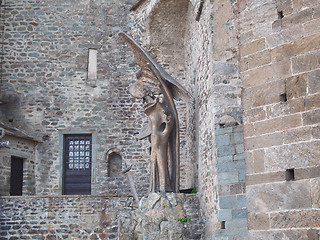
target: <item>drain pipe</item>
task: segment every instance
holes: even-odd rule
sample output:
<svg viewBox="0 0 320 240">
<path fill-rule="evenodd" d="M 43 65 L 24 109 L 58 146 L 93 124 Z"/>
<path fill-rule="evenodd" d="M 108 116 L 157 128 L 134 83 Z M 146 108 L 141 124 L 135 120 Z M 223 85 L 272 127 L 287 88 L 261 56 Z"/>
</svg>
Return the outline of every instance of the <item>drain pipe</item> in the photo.
<svg viewBox="0 0 320 240">
<path fill-rule="evenodd" d="M 0 147 L 9 147 L 10 144 L 9 141 L 0 141 Z M 5 135 L 5 130 L 4 129 L 0 127 L 1 134 L 0 139 L 1 140 Z"/>
</svg>

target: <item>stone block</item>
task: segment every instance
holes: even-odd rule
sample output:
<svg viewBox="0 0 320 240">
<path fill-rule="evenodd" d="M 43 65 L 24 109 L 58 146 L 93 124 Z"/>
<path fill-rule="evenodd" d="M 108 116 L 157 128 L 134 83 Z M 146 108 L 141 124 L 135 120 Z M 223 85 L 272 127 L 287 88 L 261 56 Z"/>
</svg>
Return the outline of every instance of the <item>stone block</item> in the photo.
<svg viewBox="0 0 320 240">
<path fill-rule="evenodd" d="M 320 92 L 319 94 L 308 96 L 305 98 L 305 108 L 307 111 L 310 110 L 320 108 Z M 319 81 L 320 83 L 320 80 Z"/>
<path fill-rule="evenodd" d="M 264 150 L 256 150 L 252 151 L 247 151 L 246 154 L 246 173 L 249 174 L 255 173 L 264 172 L 265 168 L 264 167 Z"/>
<path fill-rule="evenodd" d="M 250 175 L 246 175 L 246 183 L 248 186 L 251 185 L 262 184 L 276 182 L 281 182 L 285 181 L 285 171 L 281 171 L 279 172 L 275 172 L 256 174 Z"/>
<path fill-rule="evenodd" d="M 274 48 L 271 53 L 272 62 L 276 62 L 281 61 L 285 59 L 289 59 L 294 56 L 302 54 L 319 49 L 320 47 L 320 39 L 319 41 L 320 34 L 316 34 L 302 38 L 300 38 L 292 42 L 284 44 Z"/>
<path fill-rule="evenodd" d="M 287 99 L 291 99 L 296 98 L 303 96 L 305 96 L 307 91 L 307 76 L 306 74 L 303 74 L 299 75 L 286 79 L 286 93 Z"/>
<path fill-rule="evenodd" d="M 233 128 L 231 127 L 227 127 L 225 128 L 216 128 L 215 130 L 215 134 L 218 135 L 229 134 L 233 132 Z"/>
<path fill-rule="evenodd" d="M 292 70 L 293 74 L 297 74 L 309 71 L 320 68 L 320 60 L 319 62 L 320 56 L 320 51 L 313 51 L 315 52 L 310 52 L 303 55 L 297 56 L 292 58 Z"/>
<path fill-rule="evenodd" d="M 248 122 L 254 122 L 264 120 L 266 117 L 266 112 L 264 108 L 265 107 L 256 107 L 258 108 L 248 109 L 247 110 L 244 114 L 247 123 Z"/>
<path fill-rule="evenodd" d="M 236 219 L 229 221 L 226 222 L 226 229 L 230 231 L 232 230 L 243 229 L 245 233 L 247 230 L 247 220 L 246 218 L 244 219 Z M 242 235 L 242 234 L 238 232 L 238 234 Z"/>
<path fill-rule="evenodd" d="M 313 71 L 307 74 L 308 76 L 308 92 L 309 94 L 316 93 L 320 92 L 320 70 L 315 70 L 317 71 Z"/>
<path fill-rule="evenodd" d="M 260 38 L 262 39 L 255 40 L 252 42 L 246 44 L 240 47 L 240 52 L 241 56 L 246 56 L 257 52 L 265 49 L 265 38 Z"/>
<path fill-rule="evenodd" d="M 220 185 L 231 184 L 238 183 L 239 181 L 239 173 L 236 171 L 232 171 L 234 172 L 223 172 L 219 174 L 218 175 L 218 184 Z"/>
<path fill-rule="evenodd" d="M 244 125 L 244 129 L 243 133 L 245 138 L 251 137 L 254 136 L 254 129 L 253 124 L 245 123 Z"/>
<path fill-rule="evenodd" d="M 243 106 L 245 111 L 249 110 L 252 108 L 259 107 L 261 106 L 280 102 L 280 95 L 284 94 L 285 92 L 285 81 L 283 80 L 273 82 L 254 87 L 245 89 L 243 92 Z"/>
<path fill-rule="evenodd" d="M 216 143 L 217 147 L 229 145 L 230 143 L 230 135 L 220 135 L 216 137 Z"/>
<path fill-rule="evenodd" d="M 231 220 L 232 216 L 231 211 L 231 209 L 227 209 L 229 210 L 219 210 L 218 213 L 218 221 L 226 221 Z"/>
<path fill-rule="evenodd" d="M 236 199 L 237 201 L 237 208 L 246 208 L 247 204 L 246 197 L 246 195 L 237 195 Z"/>
<path fill-rule="evenodd" d="M 292 143 L 297 142 L 310 140 L 312 137 L 312 128 L 308 126 L 307 127 L 303 127 L 291 129 L 286 130 L 284 133 L 284 143 Z"/>
<path fill-rule="evenodd" d="M 270 216 L 270 228 L 279 229 L 284 228 L 282 229 L 295 228 L 319 228 L 320 226 L 320 210 L 316 209 L 311 209 L 313 210 L 294 210 L 277 213 L 271 213 Z"/>
<path fill-rule="evenodd" d="M 222 157 L 226 156 L 233 155 L 235 154 L 235 150 L 234 146 L 222 146 L 223 147 L 219 147 L 217 150 L 217 155 L 218 157 Z"/>
<path fill-rule="evenodd" d="M 265 230 L 269 229 L 270 225 L 269 218 L 269 214 L 263 213 L 250 213 L 249 211 L 248 216 L 248 229 L 251 230 Z"/>
<path fill-rule="evenodd" d="M 302 98 L 298 98 L 296 99 L 292 99 L 285 102 L 276 103 L 272 105 L 266 107 L 267 117 L 270 118 L 276 118 L 285 115 L 287 115 L 295 113 L 302 112 L 305 110 L 304 99 Z"/>
<path fill-rule="evenodd" d="M 318 28 L 320 23 L 320 19 L 318 18 L 319 19 L 315 19 L 311 21 L 307 22 L 304 25 L 303 23 L 303 28 L 305 35 L 311 35 L 318 31 Z"/>
<path fill-rule="evenodd" d="M 298 168 L 294 170 L 294 174 L 295 180 L 309 179 L 314 178 L 319 178 L 320 176 L 320 166 L 312 166 L 314 167 L 302 168 Z"/>
<path fill-rule="evenodd" d="M 273 23 L 273 27 L 275 25 L 280 25 L 282 29 L 290 27 L 301 27 L 302 24 L 312 19 L 313 10 L 310 8 L 304 10 L 284 17 L 284 18 L 277 20 Z"/>
<path fill-rule="evenodd" d="M 312 204 L 311 195 L 311 189 L 309 181 L 289 181 L 291 182 L 274 183 L 257 185 L 251 186 L 247 186 L 247 204 L 248 212 L 267 212 L 285 210 L 298 209 L 302 209 L 311 208 Z"/>
<path fill-rule="evenodd" d="M 251 87 L 263 84 L 272 81 L 284 79 L 290 76 L 291 76 L 291 63 L 289 59 L 283 59 L 283 61 L 278 62 L 275 64 L 266 65 L 259 68 L 247 71 L 243 73 L 243 84 L 245 88 Z M 272 90 L 278 91 L 276 87 Z M 272 91 L 268 92 L 272 94 Z M 246 107 L 245 110 L 247 109 Z"/>
<path fill-rule="evenodd" d="M 276 5 L 278 13 L 279 12 L 281 11 L 282 12 L 284 16 L 286 16 L 292 13 L 293 12 L 292 1 L 293 0 L 276 0 Z"/>
<path fill-rule="evenodd" d="M 295 12 L 296 12 L 300 11 L 304 9 L 313 7 L 317 5 L 319 5 L 319 1 L 315 0 L 292 0 L 293 4 L 293 8 Z"/>
<path fill-rule="evenodd" d="M 220 209 L 234 209 L 236 206 L 236 196 L 221 196 L 223 197 L 219 197 L 219 203 Z"/>
<path fill-rule="evenodd" d="M 237 170 L 244 170 L 245 168 L 245 162 L 243 161 L 234 161 L 225 163 L 221 164 L 218 164 L 217 167 L 217 171 L 218 173 L 225 172 L 231 172 Z"/>
<path fill-rule="evenodd" d="M 234 161 L 243 161 L 245 160 L 244 145 L 242 144 L 238 145 L 236 147 L 237 154 L 234 155 L 233 158 Z"/>
<path fill-rule="evenodd" d="M 221 164 L 233 161 L 233 157 L 231 156 L 224 156 L 222 157 L 217 157 L 217 160 L 216 160 L 218 164 Z"/>
<path fill-rule="evenodd" d="M 318 126 L 314 126 L 312 129 L 312 135 L 314 139 L 320 139 L 320 125 L 316 125 Z"/>
<path fill-rule="evenodd" d="M 255 137 L 247 138 L 245 142 L 246 151 L 247 150 L 252 150 L 262 148 L 266 148 L 274 146 L 282 145 L 283 143 L 283 133 L 281 132 L 275 132 L 277 133 L 273 133 Z"/>
<path fill-rule="evenodd" d="M 303 125 L 310 125 L 320 123 L 320 109 L 317 109 L 315 110 L 303 113 L 302 116 L 303 121 Z"/>
<path fill-rule="evenodd" d="M 293 128 L 298 127 L 302 125 L 302 120 L 300 114 L 294 114 L 296 115 L 291 115 L 274 119 L 269 120 L 260 122 L 256 122 L 254 125 L 255 130 L 255 134 L 258 135 L 280 131 L 290 128 Z"/>
<path fill-rule="evenodd" d="M 320 190 L 319 192 L 320 186 L 320 178 L 315 178 L 317 179 L 312 179 L 310 180 L 311 188 L 312 207 L 315 208 L 320 208 Z"/>
<path fill-rule="evenodd" d="M 235 209 L 233 210 L 232 211 L 232 219 L 241 219 L 245 218 L 246 220 L 247 216 L 247 210 L 245 209 Z"/>
<path fill-rule="evenodd" d="M 265 166 L 266 170 L 271 171 L 277 171 L 294 168 L 306 167 L 315 166 L 319 164 L 320 154 L 320 141 L 313 141 L 311 142 L 305 142 L 301 143 L 291 144 L 265 149 Z"/>
<path fill-rule="evenodd" d="M 248 69 L 252 69 L 261 66 L 271 63 L 271 51 L 268 49 L 260 52 L 258 52 L 247 57 L 246 62 Z"/>
<path fill-rule="evenodd" d="M 270 229 L 263 231 L 264 230 L 253 231 L 249 231 L 249 239 L 265 240 L 268 239 L 277 240 L 290 239 L 306 239 L 310 240 L 308 237 L 306 229 L 299 229 L 287 230 L 285 229 L 281 230 L 277 229 L 275 230 Z"/>
<path fill-rule="evenodd" d="M 241 194 L 245 194 L 246 190 L 246 188 L 245 183 L 236 183 L 234 184 L 230 184 L 229 186 L 230 190 L 230 194 L 233 195 Z"/>
</svg>

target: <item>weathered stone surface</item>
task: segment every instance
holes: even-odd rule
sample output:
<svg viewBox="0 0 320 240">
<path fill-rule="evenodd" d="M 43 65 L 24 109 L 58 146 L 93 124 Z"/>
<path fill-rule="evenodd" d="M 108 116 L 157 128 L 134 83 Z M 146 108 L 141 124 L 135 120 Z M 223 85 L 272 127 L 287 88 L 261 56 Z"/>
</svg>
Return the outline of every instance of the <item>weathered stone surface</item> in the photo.
<svg viewBox="0 0 320 240">
<path fill-rule="evenodd" d="M 270 214 L 270 227 L 275 229 L 288 228 L 319 228 L 320 224 L 320 210 L 294 210 L 290 211 L 282 212 L 278 213 L 274 214 L 274 213 Z"/>
<path fill-rule="evenodd" d="M 248 212 L 267 212 L 284 210 L 299 209 L 306 209 L 312 207 L 311 198 L 311 189 L 309 181 L 300 181 L 298 182 L 286 182 L 280 183 L 264 184 L 251 186 L 247 186 L 247 192 Z"/>
<path fill-rule="evenodd" d="M 310 52 L 303 55 L 297 56 L 292 58 L 292 70 L 293 74 L 303 73 L 304 72 L 310 71 L 316 69 L 320 67 L 319 56 L 320 56 L 320 52 L 318 51 L 312 51 L 314 52 Z"/>
<path fill-rule="evenodd" d="M 142 198 L 140 202 L 140 207 L 126 216 L 123 215 L 120 219 L 120 225 L 121 231 L 125 237 L 131 237 L 131 239 L 139 239 L 143 240 L 156 239 L 162 240 L 167 239 L 201 239 L 203 232 L 203 225 L 200 216 L 198 201 L 195 195 L 189 195 L 169 193 L 166 194 L 152 193 Z M 186 223 L 182 221 L 186 219 Z"/>
<path fill-rule="evenodd" d="M 284 93 L 285 93 L 285 81 L 281 80 L 282 81 L 277 81 L 265 84 L 255 87 L 245 89 L 243 93 L 244 101 L 243 99 L 244 108 L 249 110 L 254 107 L 258 107 L 264 105 L 280 102 L 280 95 Z"/>
<path fill-rule="evenodd" d="M 318 165 L 318 161 L 320 154 L 317 150 L 320 146 L 320 141 L 312 141 L 314 142 L 309 142 L 293 144 L 280 146 L 272 148 L 265 150 L 266 152 L 265 156 L 266 162 L 265 166 L 267 170 L 272 171 L 284 170 L 286 169 L 303 167 L 316 166 Z"/>
<path fill-rule="evenodd" d="M 313 208 L 319 208 L 320 206 L 320 194 L 319 190 L 320 186 L 320 178 L 316 178 L 318 179 L 311 179 L 310 181 L 311 183 L 312 205 Z"/>
<path fill-rule="evenodd" d="M 252 150 L 256 149 L 269 147 L 282 145 L 283 143 L 283 134 L 282 132 L 278 132 L 276 133 L 266 134 L 266 135 L 255 137 L 247 138 L 246 141 L 246 149 L 248 150 Z"/>
<path fill-rule="evenodd" d="M 260 230 L 266 230 L 270 228 L 269 218 L 269 214 L 263 213 L 249 213 L 248 216 L 248 227 L 249 229 Z"/>
<path fill-rule="evenodd" d="M 292 115 L 273 119 L 264 121 L 258 122 L 254 124 L 255 134 L 258 135 L 265 134 L 273 132 L 285 130 L 285 129 L 298 127 L 302 125 L 302 120 L 300 114 L 294 114 L 296 115 Z"/>
<path fill-rule="evenodd" d="M 246 183 L 248 186 L 251 185 L 266 183 L 277 182 L 283 182 L 285 179 L 285 171 L 281 171 L 281 172 L 262 173 L 260 174 L 246 175 Z"/>
<path fill-rule="evenodd" d="M 241 47 L 240 46 L 240 51 L 242 56 L 246 56 L 257 52 L 262 50 L 265 49 L 265 39 L 263 38 L 256 40 L 252 42 L 246 44 Z"/>
<path fill-rule="evenodd" d="M 303 96 L 305 96 L 307 92 L 307 78 L 306 74 L 301 74 L 303 75 L 299 75 L 286 79 L 286 93 L 287 99 L 297 98 Z"/>
</svg>

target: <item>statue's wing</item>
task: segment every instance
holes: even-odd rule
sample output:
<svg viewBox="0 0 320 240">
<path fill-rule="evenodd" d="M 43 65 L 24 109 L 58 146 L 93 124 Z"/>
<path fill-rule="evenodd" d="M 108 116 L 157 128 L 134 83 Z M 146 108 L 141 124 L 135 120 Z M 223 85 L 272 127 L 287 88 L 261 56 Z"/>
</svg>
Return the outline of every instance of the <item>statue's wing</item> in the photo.
<svg viewBox="0 0 320 240">
<path fill-rule="evenodd" d="M 137 43 L 134 39 L 123 32 L 119 32 L 119 36 L 126 42 L 133 52 L 135 57 L 135 61 L 142 69 L 147 67 L 148 63 L 154 66 L 157 70 L 161 77 L 165 82 L 168 86 L 172 95 L 175 99 L 179 100 L 184 99 L 182 100 L 188 101 L 193 100 L 193 98 L 191 94 L 181 85 L 166 72 L 157 62 L 153 60 L 149 54 Z"/>
</svg>

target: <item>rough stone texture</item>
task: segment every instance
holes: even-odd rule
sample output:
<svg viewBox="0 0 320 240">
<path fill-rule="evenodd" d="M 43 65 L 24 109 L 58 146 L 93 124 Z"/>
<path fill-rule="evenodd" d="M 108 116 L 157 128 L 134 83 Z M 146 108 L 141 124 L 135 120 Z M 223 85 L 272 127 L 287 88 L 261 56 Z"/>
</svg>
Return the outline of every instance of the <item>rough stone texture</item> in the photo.
<svg viewBox="0 0 320 240">
<path fill-rule="evenodd" d="M 139 208 L 131 213 L 130 217 L 126 216 L 120 219 L 120 239 L 137 239 L 142 240 L 157 239 L 161 240 L 170 239 L 176 240 L 181 239 L 202 239 L 203 236 L 204 224 L 201 219 L 199 204 L 196 195 L 190 195 L 169 193 L 165 194 L 151 193 L 140 200 Z"/>
<path fill-rule="evenodd" d="M 10 148 L 1 148 L 0 163 L 0 177 L 1 181 L 0 196 L 10 195 L 10 190 L 11 168 L 11 157 L 14 156 L 23 159 L 23 178 L 22 195 L 35 195 L 35 159 L 36 145 L 40 143 L 34 141 L 16 137 L 14 136 L 9 136 L 8 134 L 0 141 L 9 141 L 10 145 Z"/>
<path fill-rule="evenodd" d="M 28 183 L 34 185 L 36 194 L 62 194 L 62 160 L 63 144 L 59 139 L 62 133 L 68 132 L 73 133 L 90 132 L 96 135 L 94 150 L 96 154 L 95 163 L 92 170 L 93 180 L 92 194 L 115 193 L 131 193 L 124 177 L 109 178 L 106 155 L 109 150 L 113 150 L 121 155 L 123 164 L 133 165 L 132 172 L 139 194 L 145 193 L 148 188 L 148 145 L 148 141 L 137 141 L 136 134 L 146 120 L 140 106 L 140 102 L 134 100 L 129 96 L 128 87 L 133 77 L 133 64 L 128 68 L 127 60 L 130 53 L 127 47 L 117 39 L 117 32 L 128 29 L 132 24 L 129 18 L 129 5 L 135 1 L 68 1 L 64 0 L 54 1 L 12 1 L 8 0 L 1 3 L 2 16 L 1 20 L 4 24 L 4 30 L 1 67 L 1 99 L 11 102 L 0 106 L 0 118 L 6 123 L 24 130 L 40 138 L 44 137 L 44 143 L 38 145 L 34 160 L 35 181 Z M 87 74 L 89 49 L 97 49 L 97 80 L 88 79 Z"/>
<path fill-rule="evenodd" d="M 132 197 L 122 196 L 68 196 L 42 197 L 4 197 L 0 198 L 0 217 L 1 221 L 0 234 L 0 239 L 88 239 L 118 239 L 118 220 L 120 214 L 128 214 L 133 208 L 129 205 L 133 202 Z"/>
<path fill-rule="evenodd" d="M 320 121 L 319 114 L 319 37 L 320 31 L 315 26 L 319 21 L 318 9 L 320 5 L 319 1 L 281 0 L 273 1 L 269 0 L 259 1 L 245 0 L 239 13 L 240 35 L 240 51 L 241 75 L 244 84 L 243 101 L 245 138 L 248 215 L 249 239 L 318 239 L 319 224 L 317 223 L 319 207 L 317 203 L 319 188 L 317 184 L 319 175 L 319 142 L 317 134 Z M 294 181 L 287 181 L 285 173 L 289 168 L 294 174 Z M 250 64 L 250 56 L 253 60 L 257 55 L 256 62 Z M 271 52 L 271 58 L 265 54 Z"/>
</svg>

